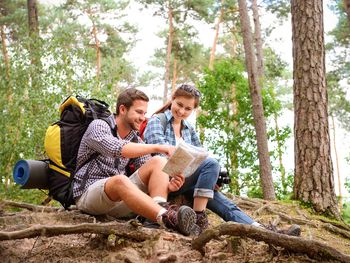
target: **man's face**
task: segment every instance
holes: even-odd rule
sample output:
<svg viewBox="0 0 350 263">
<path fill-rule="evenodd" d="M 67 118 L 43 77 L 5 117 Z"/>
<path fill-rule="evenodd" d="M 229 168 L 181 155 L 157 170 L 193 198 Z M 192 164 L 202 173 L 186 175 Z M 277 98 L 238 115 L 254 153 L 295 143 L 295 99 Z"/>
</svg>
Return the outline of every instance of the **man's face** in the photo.
<svg viewBox="0 0 350 263">
<path fill-rule="evenodd" d="M 125 123 L 129 125 L 131 129 L 135 130 L 139 130 L 140 128 L 141 123 L 145 120 L 145 115 L 147 112 L 148 102 L 141 100 L 135 100 L 132 106 L 127 110 L 125 109 L 124 115 L 124 119 Z"/>
</svg>

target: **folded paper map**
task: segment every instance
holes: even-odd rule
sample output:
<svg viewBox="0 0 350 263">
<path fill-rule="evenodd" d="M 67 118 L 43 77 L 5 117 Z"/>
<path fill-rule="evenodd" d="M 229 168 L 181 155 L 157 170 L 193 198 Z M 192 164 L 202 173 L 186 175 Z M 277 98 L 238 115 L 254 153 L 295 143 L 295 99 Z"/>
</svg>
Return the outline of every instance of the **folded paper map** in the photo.
<svg viewBox="0 0 350 263">
<path fill-rule="evenodd" d="M 190 145 L 184 142 L 180 142 L 175 151 L 166 164 L 162 170 L 170 176 L 173 176 L 181 173 L 186 177 L 188 177 L 194 173 L 198 168 L 203 161 L 208 157 L 208 152 L 201 148 Z"/>
</svg>

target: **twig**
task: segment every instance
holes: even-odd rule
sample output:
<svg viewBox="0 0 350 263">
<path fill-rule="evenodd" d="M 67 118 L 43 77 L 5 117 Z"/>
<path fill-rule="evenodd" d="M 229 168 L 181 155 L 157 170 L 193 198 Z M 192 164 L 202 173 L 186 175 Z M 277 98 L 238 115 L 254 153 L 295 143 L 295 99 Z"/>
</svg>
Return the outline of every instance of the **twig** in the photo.
<svg viewBox="0 0 350 263">
<path fill-rule="evenodd" d="M 214 228 L 205 231 L 197 238 L 192 241 L 192 247 L 203 254 L 205 253 L 204 246 L 212 239 L 222 235 L 228 235 L 252 238 L 258 241 L 263 241 L 269 244 L 280 246 L 290 251 L 294 252 L 307 254 L 308 256 L 312 258 L 337 260 L 345 263 L 350 262 L 350 257 L 329 246 L 318 241 L 289 236 L 276 233 L 250 225 L 240 224 L 230 222 L 222 224 Z"/>
</svg>

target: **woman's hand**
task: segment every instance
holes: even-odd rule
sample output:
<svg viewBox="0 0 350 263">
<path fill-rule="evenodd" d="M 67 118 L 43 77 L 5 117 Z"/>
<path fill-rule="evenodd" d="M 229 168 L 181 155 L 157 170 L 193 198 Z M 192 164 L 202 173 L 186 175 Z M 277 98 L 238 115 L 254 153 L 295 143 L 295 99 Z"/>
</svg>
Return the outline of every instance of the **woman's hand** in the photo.
<svg viewBox="0 0 350 263">
<path fill-rule="evenodd" d="M 185 176 L 184 178 L 183 174 L 178 174 L 180 175 L 173 176 L 169 182 L 168 187 L 169 192 L 173 192 L 177 191 L 181 188 L 185 181 Z"/>
</svg>

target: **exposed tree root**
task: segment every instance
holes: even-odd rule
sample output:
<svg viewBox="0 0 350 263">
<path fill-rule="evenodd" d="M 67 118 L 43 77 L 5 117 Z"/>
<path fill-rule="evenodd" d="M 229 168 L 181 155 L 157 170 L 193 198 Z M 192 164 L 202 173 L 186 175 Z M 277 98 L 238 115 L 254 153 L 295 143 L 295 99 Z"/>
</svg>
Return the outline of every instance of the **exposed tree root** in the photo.
<svg viewBox="0 0 350 263">
<path fill-rule="evenodd" d="M 23 203 L 11 201 L 4 200 L 0 203 L 4 206 L 9 206 L 14 207 L 27 209 L 27 210 L 35 212 L 55 212 L 63 210 L 63 208 L 53 207 L 42 206 L 29 204 L 27 203 Z"/>
<path fill-rule="evenodd" d="M 0 241 L 5 240 L 10 240 L 27 238 L 31 238 L 39 236 L 44 236 L 48 237 L 60 235 L 64 235 L 85 233 L 106 234 L 104 235 L 114 234 L 117 236 L 132 239 L 138 241 L 143 241 L 149 239 L 154 239 L 159 235 L 159 231 L 154 229 L 138 228 L 131 225 L 132 224 L 124 223 L 112 222 L 114 223 L 87 223 L 75 225 L 36 225 L 22 230 L 9 232 L 1 231 L 0 234 Z"/>
<path fill-rule="evenodd" d="M 276 245 L 284 248 L 292 252 L 303 253 L 308 255 L 309 257 L 317 259 L 324 259 L 337 260 L 345 263 L 350 262 L 350 257 L 327 245 L 315 240 L 307 240 L 303 238 L 289 236 L 276 233 L 259 228 L 253 226 L 233 223 L 224 223 L 212 229 L 207 230 L 204 232 L 197 238 L 192 241 L 192 247 L 204 254 L 205 252 L 205 246 L 209 241 L 222 235 L 228 235 L 252 238 L 258 241 L 263 241 L 271 245 Z"/>
</svg>

